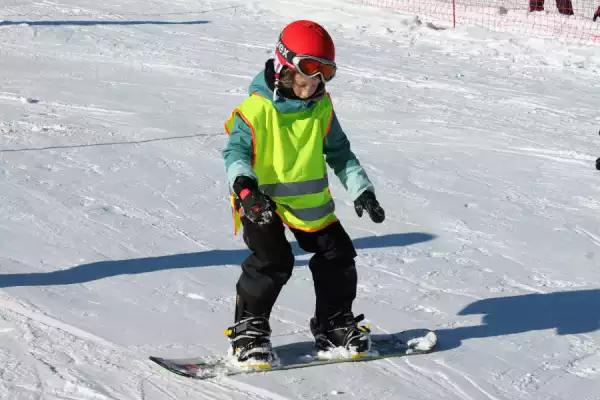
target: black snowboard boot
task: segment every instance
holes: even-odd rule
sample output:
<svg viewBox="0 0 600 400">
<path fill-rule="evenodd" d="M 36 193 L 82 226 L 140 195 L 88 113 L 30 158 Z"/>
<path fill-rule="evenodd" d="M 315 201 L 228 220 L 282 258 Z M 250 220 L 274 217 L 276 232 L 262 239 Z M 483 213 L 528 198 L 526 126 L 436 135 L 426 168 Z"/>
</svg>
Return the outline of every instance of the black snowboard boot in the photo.
<svg viewBox="0 0 600 400">
<path fill-rule="evenodd" d="M 320 321 L 315 318 L 310 319 L 310 325 L 311 331 L 315 338 L 315 345 L 317 350 L 328 351 L 338 347 L 342 347 L 350 351 L 352 355 L 358 357 L 370 351 L 371 345 L 370 330 L 368 326 L 358 326 L 358 323 L 364 319 L 363 313 L 354 318 L 352 311 L 344 312 L 340 312 Z"/>
<path fill-rule="evenodd" d="M 230 339 L 231 349 L 231 353 L 241 362 L 250 367 L 257 368 L 270 368 L 274 362 L 275 358 L 270 340 L 271 329 L 267 318 L 263 316 L 249 316 L 247 315 L 233 326 L 227 329 L 225 333 Z"/>
</svg>

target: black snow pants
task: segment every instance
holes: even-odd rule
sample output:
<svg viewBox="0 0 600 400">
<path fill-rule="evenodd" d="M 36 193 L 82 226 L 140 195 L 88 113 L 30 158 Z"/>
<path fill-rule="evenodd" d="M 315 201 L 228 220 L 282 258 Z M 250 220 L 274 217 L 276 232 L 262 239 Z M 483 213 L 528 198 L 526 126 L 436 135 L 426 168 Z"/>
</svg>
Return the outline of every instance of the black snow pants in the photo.
<svg viewBox="0 0 600 400">
<path fill-rule="evenodd" d="M 273 223 L 265 225 L 257 225 L 243 218 L 243 238 L 252 253 L 242 264 L 242 273 L 237 284 L 237 300 L 235 318 L 236 322 L 242 318 L 245 312 L 256 315 L 263 315 L 268 317 L 282 288 L 291 277 L 294 264 L 294 257 L 291 246 L 285 236 L 285 226 L 277 215 Z M 312 274 L 316 298 L 315 316 L 319 319 L 332 315 L 339 311 L 351 311 L 352 303 L 356 297 L 357 275 L 355 264 L 356 251 L 349 236 L 338 220 L 320 231 L 308 232 L 291 229 L 300 247 L 308 253 L 314 253 L 309 262 L 309 267 Z"/>
</svg>

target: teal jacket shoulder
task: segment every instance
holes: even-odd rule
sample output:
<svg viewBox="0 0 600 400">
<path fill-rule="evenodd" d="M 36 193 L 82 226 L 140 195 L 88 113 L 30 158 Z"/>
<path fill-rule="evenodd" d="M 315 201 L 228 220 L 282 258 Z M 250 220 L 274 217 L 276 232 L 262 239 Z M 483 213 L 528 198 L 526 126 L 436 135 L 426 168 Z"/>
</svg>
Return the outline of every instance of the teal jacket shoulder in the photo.
<svg viewBox="0 0 600 400">
<path fill-rule="evenodd" d="M 374 188 L 366 172 L 351 149 L 351 145 L 334 112 L 330 130 L 324 141 L 323 149 L 326 162 L 334 172 L 348 192 L 352 200 L 356 199 L 360 194 L 367 190 L 374 192 Z M 225 163 L 225 167 L 230 187 L 238 176 L 246 176 L 258 180 L 252 168 L 253 146 L 251 129 L 242 118 L 236 115 L 233 127 L 230 132 L 227 144 L 222 153 Z M 296 112 L 305 109 L 314 107 L 318 100 L 291 99 L 280 96 L 273 101 L 273 93 L 266 81 L 264 70 L 253 79 L 249 87 L 249 95 L 256 93 L 271 100 L 278 111 L 282 113 Z"/>
</svg>

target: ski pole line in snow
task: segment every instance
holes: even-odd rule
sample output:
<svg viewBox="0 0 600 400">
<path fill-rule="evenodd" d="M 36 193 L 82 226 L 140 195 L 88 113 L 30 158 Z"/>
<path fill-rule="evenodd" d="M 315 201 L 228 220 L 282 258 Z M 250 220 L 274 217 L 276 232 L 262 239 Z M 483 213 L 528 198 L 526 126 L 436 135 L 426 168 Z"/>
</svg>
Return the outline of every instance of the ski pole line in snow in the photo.
<svg viewBox="0 0 600 400">
<path fill-rule="evenodd" d="M 206 133 L 201 133 L 199 134 L 187 135 L 148 139 L 135 141 L 123 141 L 115 142 L 97 143 L 79 144 L 55 146 L 25 148 L 7 149 L 0 149 L 0 153 L 21 152 L 37 151 L 56 150 L 82 148 L 86 148 L 102 146 L 132 145 L 136 145 L 155 142 L 182 139 L 187 139 L 201 137 L 214 136 L 214 134 Z"/>
</svg>

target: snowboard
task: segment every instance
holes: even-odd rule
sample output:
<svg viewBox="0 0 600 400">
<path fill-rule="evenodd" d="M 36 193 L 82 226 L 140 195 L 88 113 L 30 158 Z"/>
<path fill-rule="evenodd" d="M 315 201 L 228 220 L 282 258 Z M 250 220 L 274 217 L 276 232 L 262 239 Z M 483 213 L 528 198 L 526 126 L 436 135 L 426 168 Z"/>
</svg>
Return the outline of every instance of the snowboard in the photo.
<svg viewBox="0 0 600 400">
<path fill-rule="evenodd" d="M 314 342 L 293 343 L 274 347 L 277 358 L 276 362 L 271 368 L 261 369 L 245 367 L 231 356 L 206 356 L 193 358 L 171 359 L 151 356 L 149 359 L 169 371 L 182 376 L 197 379 L 208 379 L 217 377 L 250 373 L 288 370 L 351 362 L 361 362 L 428 353 L 434 351 L 437 341 L 437 337 L 434 331 L 426 329 L 413 329 L 394 334 L 371 335 L 372 347 L 370 352 L 357 358 L 337 357 L 327 354 L 325 358 L 321 353 L 317 354 L 314 348 Z"/>
</svg>

